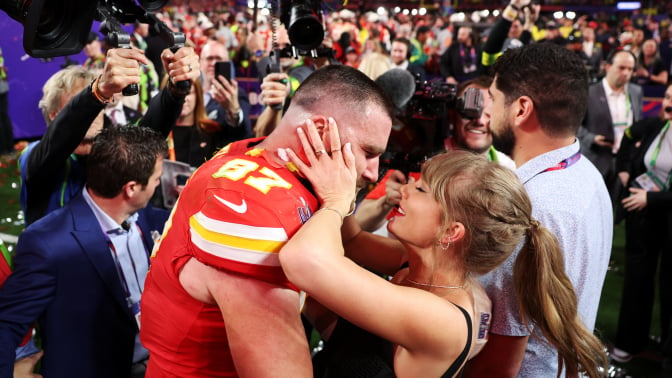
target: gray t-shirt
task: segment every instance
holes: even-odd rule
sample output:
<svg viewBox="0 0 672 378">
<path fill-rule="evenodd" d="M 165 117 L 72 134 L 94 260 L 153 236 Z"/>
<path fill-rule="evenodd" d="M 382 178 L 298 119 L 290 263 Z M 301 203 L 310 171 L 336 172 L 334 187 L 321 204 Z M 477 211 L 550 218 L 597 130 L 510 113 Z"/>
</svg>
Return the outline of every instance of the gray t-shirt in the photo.
<svg viewBox="0 0 672 378">
<path fill-rule="evenodd" d="M 579 316 L 590 331 L 594 328 L 601 292 L 607 269 L 612 245 L 613 221 L 612 208 L 609 195 L 601 175 L 590 161 L 582 156 L 574 163 L 563 169 L 546 170 L 579 152 L 579 142 L 546 153 L 529 161 L 517 169 L 516 173 L 523 183 L 531 200 L 534 217 L 557 237 L 564 252 L 565 268 L 577 294 Z M 493 315 L 491 333 L 509 336 L 526 336 L 531 333 L 520 318 L 513 280 L 513 266 L 520 247 L 499 267 L 480 279 L 493 303 Z M 540 331 L 536 331 L 536 335 L 529 338 L 519 377 L 555 377 L 557 373 L 557 352 L 544 344 Z M 534 333 L 534 325 L 530 325 Z"/>
</svg>

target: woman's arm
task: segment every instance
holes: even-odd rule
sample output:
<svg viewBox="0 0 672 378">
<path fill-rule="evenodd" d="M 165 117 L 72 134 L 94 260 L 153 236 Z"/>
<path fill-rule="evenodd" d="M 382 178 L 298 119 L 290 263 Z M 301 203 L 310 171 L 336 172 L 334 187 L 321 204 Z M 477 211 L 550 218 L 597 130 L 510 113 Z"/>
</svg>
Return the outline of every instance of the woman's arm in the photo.
<svg viewBox="0 0 672 378">
<path fill-rule="evenodd" d="M 411 359 L 421 355 L 424 360 L 432 359 L 451 362 L 463 349 L 467 338 L 464 315 L 454 306 L 438 296 L 419 289 L 396 285 L 362 268 L 351 260 L 345 257 L 340 232 L 344 212 L 348 211 L 355 189 L 356 173 L 354 168 L 354 156 L 347 144 L 341 152 L 336 152 L 330 157 L 327 153 L 316 157 L 314 152 L 327 149 L 319 142 L 314 142 L 312 147 L 303 133 L 299 133 L 310 165 L 305 164 L 291 150 L 288 155 L 301 171 L 312 183 L 323 206 L 299 230 L 280 251 L 280 261 L 289 280 L 323 305 L 355 324 L 404 348 L 411 353 Z M 333 142 L 329 150 L 341 151 L 335 123 L 331 120 L 329 126 L 330 139 Z M 321 139 L 310 121 L 307 128 L 313 141 Z"/>
<path fill-rule="evenodd" d="M 345 255 L 355 262 L 371 270 L 380 274 L 392 275 L 396 273 L 407 260 L 405 247 L 398 240 L 370 233 L 362 230 L 355 218 L 351 216 L 345 219 L 342 229 L 343 244 L 345 249 Z"/>
<path fill-rule="evenodd" d="M 667 85 L 669 74 L 668 70 L 665 67 L 661 60 L 657 59 L 654 65 L 653 73 L 649 73 L 649 80 L 654 83 L 663 85 Z"/>
</svg>

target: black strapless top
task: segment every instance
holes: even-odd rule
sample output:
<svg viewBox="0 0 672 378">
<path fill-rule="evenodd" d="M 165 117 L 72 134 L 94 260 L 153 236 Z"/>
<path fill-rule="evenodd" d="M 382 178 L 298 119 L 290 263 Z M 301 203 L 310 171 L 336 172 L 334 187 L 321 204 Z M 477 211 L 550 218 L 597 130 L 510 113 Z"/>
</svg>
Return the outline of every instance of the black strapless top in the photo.
<svg viewBox="0 0 672 378">
<path fill-rule="evenodd" d="M 340 318 L 329 340 L 323 349 L 313 357 L 314 378 L 390 378 L 395 377 L 393 366 L 393 349 L 391 343 L 350 323 L 344 319 Z M 462 352 L 442 376 L 442 378 L 450 378 L 457 374 L 468 357 L 472 339 L 472 323 L 468 312 L 463 307 L 453 304 L 465 315 L 468 331 L 468 336 L 466 344 Z"/>
</svg>

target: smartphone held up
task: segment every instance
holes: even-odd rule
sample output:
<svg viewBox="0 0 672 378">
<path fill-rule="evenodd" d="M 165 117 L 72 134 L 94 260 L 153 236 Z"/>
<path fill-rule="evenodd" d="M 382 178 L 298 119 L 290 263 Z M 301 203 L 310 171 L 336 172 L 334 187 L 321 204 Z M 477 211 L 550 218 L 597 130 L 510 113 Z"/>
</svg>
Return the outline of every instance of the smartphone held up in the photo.
<svg viewBox="0 0 672 378">
<path fill-rule="evenodd" d="M 219 61 L 215 63 L 215 77 L 218 81 L 220 75 L 227 79 L 230 83 L 232 79 L 235 79 L 235 68 L 232 62 L 228 61 Z"/>
</svg>

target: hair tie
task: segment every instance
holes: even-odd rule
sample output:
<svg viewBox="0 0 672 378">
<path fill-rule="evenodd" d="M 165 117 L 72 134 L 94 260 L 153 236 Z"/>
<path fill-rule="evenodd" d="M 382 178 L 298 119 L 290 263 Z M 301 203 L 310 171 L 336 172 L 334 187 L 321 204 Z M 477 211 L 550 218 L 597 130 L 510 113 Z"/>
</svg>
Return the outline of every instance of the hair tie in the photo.
<svg viewBox="0 0 672 378">
<path fill-rule="evenodd" d="M 539 222 L 538 221 L 533 219 L 529 223 L 528 230 L 537 230 L 541 226 Z"/>
</svg>

